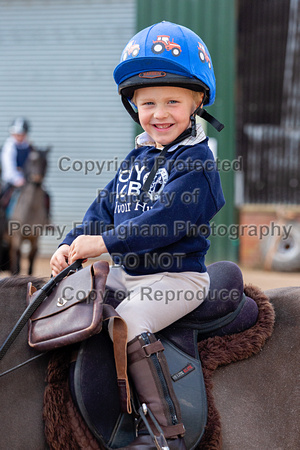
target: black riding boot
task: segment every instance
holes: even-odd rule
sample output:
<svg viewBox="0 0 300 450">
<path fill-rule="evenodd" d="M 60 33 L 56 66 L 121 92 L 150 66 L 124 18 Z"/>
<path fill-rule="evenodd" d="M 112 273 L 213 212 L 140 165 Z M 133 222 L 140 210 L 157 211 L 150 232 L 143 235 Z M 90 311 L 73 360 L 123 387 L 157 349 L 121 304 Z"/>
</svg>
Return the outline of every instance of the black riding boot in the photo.
<svg viewBox="0 0 300 450">
<path fill-rule="evenodd" d="M 133 382 L 140 402 L 143 406 L 140 408 L 141 416 L 146 424 L 140 432 L 137 438 L 130 444 L 122 449 L 145 449 L 149 450 L 156 449 L 185 450 L 186 448 L 183 438 L 185 432 L 185 428 L 181 421 L 181 416 L 179 403 L 174 392 L 167 362 L 163 352 L 164 348 L 161 342 L 151 333 L 143 333 L 128 343 L 128 371 Z"/>
</svg>

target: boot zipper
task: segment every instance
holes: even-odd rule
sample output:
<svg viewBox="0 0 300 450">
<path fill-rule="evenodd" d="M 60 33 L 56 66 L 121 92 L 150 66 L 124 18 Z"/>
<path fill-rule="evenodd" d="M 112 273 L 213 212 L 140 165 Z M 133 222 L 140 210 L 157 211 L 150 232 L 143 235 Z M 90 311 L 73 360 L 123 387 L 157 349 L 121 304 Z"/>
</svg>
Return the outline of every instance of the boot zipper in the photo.
<svg viewBox="0 0 300 450">
<path fill-rule="evenodd" d="M 166 401 L 169 408 L 170 416 L 171 414 L 172 424 L 174 425 L 178 424 L 178 419 L 176 413 L 175 407 L 170 395 L 167 383 L 164 376 L 160 363 L 156 354 L 153 354 L 150 356 L 155 366 L 161 385 L 163 389 L 164 397 Z M 145 344 L 151 344 L 149 337 L 146 333 L 142 333 L 141 336 Z"/>
</svg>

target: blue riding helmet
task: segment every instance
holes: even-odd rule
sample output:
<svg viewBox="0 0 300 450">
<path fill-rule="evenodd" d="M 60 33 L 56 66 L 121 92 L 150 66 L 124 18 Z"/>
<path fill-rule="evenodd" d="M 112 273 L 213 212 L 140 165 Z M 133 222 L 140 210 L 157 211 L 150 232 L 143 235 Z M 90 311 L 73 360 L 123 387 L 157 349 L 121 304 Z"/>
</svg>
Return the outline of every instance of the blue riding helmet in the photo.
<svg viewBox="0 0 300 450">
<path fill-rule="evenodd" d="M 29 132 L 30 128 L 29 122 L 24 118 L 23 117 L 19 117 L 15 119 L 14 119 L 12 123 L 9 128 L 9 132 L 12 134 L 26 134 Z"/>
<path fill-rule="evenodd" d="M 183 26 L 169 22 L 164 21 L 153 25 L 137 33 L 128 43 L 122 53 L 120 62 L 114 70 L 114 78 L 125 107 L 134 120 L 139 123 L 138 115 L 134 105 L 130 101 L 136 89 L 145 87 L 166 85 L 186 88 L 191 90 L 205 92 L 203 104 L 208 106 L 214 103 L 216 91 L 216 82 L 210 54 L 205 44 L 199 36 L 189 29 Z M 206 111 L 198 109 L 195 113 L 210 121 L 207 116 L 211 117 Z M 219 125 L 223 127 L 219 122 L 212 118 Z"/>
</svg>

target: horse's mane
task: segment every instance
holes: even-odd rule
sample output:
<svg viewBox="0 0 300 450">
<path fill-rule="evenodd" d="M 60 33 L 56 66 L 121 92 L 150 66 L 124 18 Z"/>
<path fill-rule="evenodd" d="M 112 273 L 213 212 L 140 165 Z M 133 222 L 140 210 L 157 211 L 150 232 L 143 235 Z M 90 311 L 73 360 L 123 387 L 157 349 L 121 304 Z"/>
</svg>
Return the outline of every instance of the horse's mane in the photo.
<svg viewBox="0 0 300 450">
<path fill-rule="evenodd" d="M 21 276 L 17 275 L 15 276 L 8 277 L 1 279 L 0 280 L 0 289 L 3 288 L 23 288 L 27 286 L 28 282 L 32 282 L 32 283 L 35 287 L 39 288 L 47 282 L 44 278 L 29 276 Z"/>
</svg>

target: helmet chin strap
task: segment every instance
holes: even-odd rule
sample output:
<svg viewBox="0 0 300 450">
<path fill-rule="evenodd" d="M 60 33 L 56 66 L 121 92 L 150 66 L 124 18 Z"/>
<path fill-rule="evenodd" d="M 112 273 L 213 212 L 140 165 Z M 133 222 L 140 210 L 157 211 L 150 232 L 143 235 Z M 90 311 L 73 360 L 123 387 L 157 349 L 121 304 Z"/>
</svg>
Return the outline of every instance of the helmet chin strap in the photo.
<svg viewBox="0 0 300 450">
<path fill-rule="evenodd" d="M 192 132 L 191 136 L 196 137 L 197 132 L 196 129 L 196 118 L 195 116 L 197 115 L 209 123 L 219 132 L 224 128 L 224 124 L 223 124 L 216 119 L 216 118 L 211 115 L 205 110 L 200 107 L 196 109 L 196 110 L 190 117 Z"/>
<path fill-rule="evenodd" d="M 210 114 L 204 109 L 202 109 L 198 112 L 197 113 L 199 117 L 200 117 L 209 123 L 219 132 L 224 128 L 224 124 L 223 124 Z"/>
<path fill-rule="evenodd" d="M 197 115 L 208 122 L 209 123 L 219 132 L 224 128 L 224 124 L 221 123 L 215 118 L 211 115 L 205 110 L 204 111 L 203 107 L 205 100 L 206 94 L 204 91 L 204 95 L 201 103 L 192 114 L 190 117 L 191 125 L 191 130 L 192 128 L 191 135 L 195 138 L 197 133 L 196 126 L 196 115 Z"/>
<path fill-rule="evenodd" d="M 191 126 L 191 136 L 196 137 L 197 133 L 196 126 L 196 122 L 195 113 L 194 113 L 190 116 Z"/>
<path fill-rule="evenodd" d="M 203 107 L 206 96 L 206 94 L 204 91 L 201 103 L 195 110 L 190 117 L 191 125 L 191 136 L 196 137 L 197 133 L 196 124 L 196 116 L 200 111 Z"/>
</svg>

